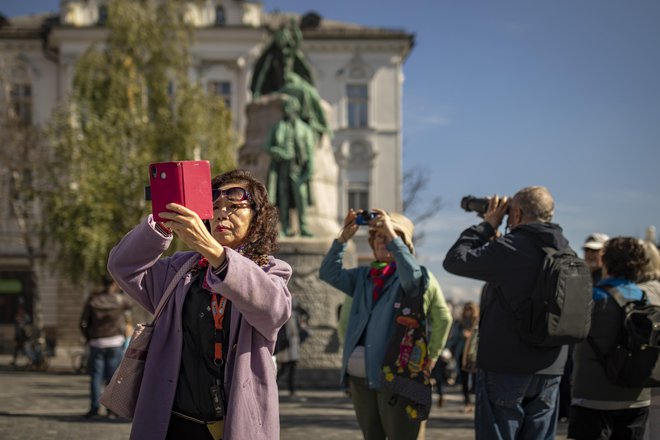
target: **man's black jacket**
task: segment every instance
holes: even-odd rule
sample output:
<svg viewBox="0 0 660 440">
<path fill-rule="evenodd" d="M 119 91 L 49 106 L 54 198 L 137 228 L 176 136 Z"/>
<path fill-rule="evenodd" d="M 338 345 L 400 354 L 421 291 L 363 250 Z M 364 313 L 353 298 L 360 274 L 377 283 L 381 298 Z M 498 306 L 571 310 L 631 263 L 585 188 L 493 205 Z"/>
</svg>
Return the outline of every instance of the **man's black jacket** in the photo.
<svg viewBox="0 0 660 440">
<path fill-rule="evenodd" d="M 515 327 L 515 319 L 512 312 L 533 290 L 544 256 L 541 245 L 561 249 L 569 245 L 562 233 L 561 227 L 551 223 L 531 223 L 518 226 L 505 236 L 491 240 L 496 232 L 489 223 L 483 222 L 464 231 L 446 255 L 443 266 L 450 273 L 487 282 L 482 294 L 477 361 L 478 368 L 495 372 L 513 374 L 562 374 L 567 354 L 567 347 L 546 348 L 536 347 L 522 341 Z M 503 298 L 509 305 L 503 303 Z"/>
</svg>

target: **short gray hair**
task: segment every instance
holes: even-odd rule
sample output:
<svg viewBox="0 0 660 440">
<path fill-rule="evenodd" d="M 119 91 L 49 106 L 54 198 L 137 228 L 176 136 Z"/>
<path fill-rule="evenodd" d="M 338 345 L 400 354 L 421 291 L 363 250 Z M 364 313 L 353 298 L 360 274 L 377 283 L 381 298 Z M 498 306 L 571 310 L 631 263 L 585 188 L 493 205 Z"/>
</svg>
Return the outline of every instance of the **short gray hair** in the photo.
<svg viewBox="0 0 660 440">
<path fill-rule="evenodd" d="M 554 213 L 554 201 L 552 196 L 547 188 L 543 186 L 530 186 L 522 189 L 516 193 L 513 200 L 516 207 L 522 211 L 522 219 L 526 222 L 539 222 L 546 223 L 551 221 Z"/>
</svg>

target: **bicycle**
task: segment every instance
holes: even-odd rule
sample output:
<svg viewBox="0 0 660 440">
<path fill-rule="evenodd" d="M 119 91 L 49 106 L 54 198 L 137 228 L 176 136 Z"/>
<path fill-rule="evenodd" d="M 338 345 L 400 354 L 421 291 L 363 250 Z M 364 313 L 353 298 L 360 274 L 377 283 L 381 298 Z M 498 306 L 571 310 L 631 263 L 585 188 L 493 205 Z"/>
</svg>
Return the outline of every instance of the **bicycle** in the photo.
<svg viewBox="0 0 660 440">
<path fill-rule="evenodd" d="M 32 336 L 24 341 L 18 351 L 15 359 L 12 363 L 15 369 L 38 371 L 47 371 L 50 365 L 50 357 L 48 357 L 46 340 L 43 335 L 39 334 L 38 336 Z M 24 359 L 20 363 L 21 358 L 17 355 L 22 352 Z"/>
<path fill-rule="evenodd" d="M 73 371 L 77 374 L 86 374 L 88 369 L 89 349 L 88 345 L 86 344 L 82 346 L 82 347 L 70 350 L 70 354 L 71 364 Z"/>
</svg>

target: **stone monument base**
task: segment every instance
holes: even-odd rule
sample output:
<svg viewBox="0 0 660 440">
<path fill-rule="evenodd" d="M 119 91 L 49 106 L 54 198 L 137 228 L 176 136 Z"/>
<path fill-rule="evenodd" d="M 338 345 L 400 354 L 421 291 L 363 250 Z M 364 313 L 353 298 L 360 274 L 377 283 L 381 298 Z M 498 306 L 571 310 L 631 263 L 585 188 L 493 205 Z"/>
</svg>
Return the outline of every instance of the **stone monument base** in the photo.
<svg viewBox="0 0 660 440">
<path fill-rule="evenodd" d="M 288 285 L 290 292 L 309 313 L 310 337 L 300 346 L 300 356 L 296 371 L 296 384 L 302 388 L 316 387 L 321 388 L 337 388 L 340 382 L 339 373 L 341 367 L 342 349 L 337 335 L 338 313 L 338 306 L 344 303 L 346 295 L 319 279 L 320 265 L 334 238 L 328 237 L 322 238 L 316 237 L 306 238 L 297 237 L 293 238 L 280 238 L 279 249 L 275 256 L 289 263 L 294 271 Z M 356 255 L 353 246 L 349 245 L 344 259 L 345 267 L 355 267 Z"/>
</svg>

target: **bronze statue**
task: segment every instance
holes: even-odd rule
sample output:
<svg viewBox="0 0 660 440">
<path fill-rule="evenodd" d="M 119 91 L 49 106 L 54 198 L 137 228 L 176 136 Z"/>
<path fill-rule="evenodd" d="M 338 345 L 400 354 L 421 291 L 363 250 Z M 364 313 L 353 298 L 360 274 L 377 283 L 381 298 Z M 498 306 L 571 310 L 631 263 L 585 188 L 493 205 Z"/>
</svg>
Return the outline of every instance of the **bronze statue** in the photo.
<svg viewBox="0 0 660 440">
<path fill-rule="evenodd" d="M 313 85 L 310 68 L 300 48 L 302 33 L 293 20 L 289 25 L 278 30 L 270 44 L 256 63 L 251 87 L 254 97 L 270 93 L 278 93 L 284 95 L 283 118 L 272 127 L 266 139 L 265 147 L 271 158 L 267 181 L 269 194 L 280 213 L 280 220 L 283 233 L 289 236 L 293 235 L 290 223 L 290 209 L 294 207 L 298 211 L 299 235 L 304 236 L 312 236 L 307 226 L 307 207 L 313 204 L 310 181 L 313 174 L 314 150 L 324 132 L 331 135 L 321 104 L 321 99 Z"/>
<path fill-rule="evenodd" d="M 313 204 L 310 181 L 313 171 L 314 148 L 318 140 L 317 133 L 306 123 L 300 117 L 300 106 L 295 98 L 287 98 L 284 104 L 284 118 L 277 122 L 271 129 L 267 137 L 266 146 L 271 158 L 267 181 L 268 191 L 279 210 L 282 232 L 286 235 L 291 236 L 289 208 L 296 207 L 298 214 L 299 232 L 300 236 L 313 236 L 306 226 L 307 214 L 307 207 Z"/>
</svg>

